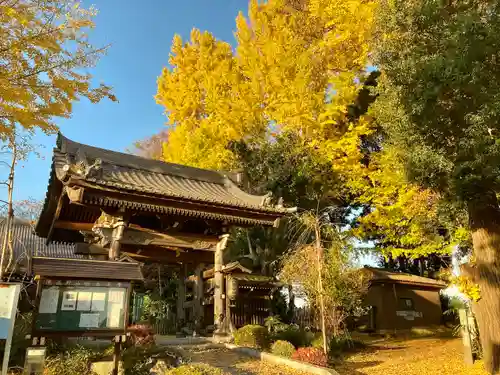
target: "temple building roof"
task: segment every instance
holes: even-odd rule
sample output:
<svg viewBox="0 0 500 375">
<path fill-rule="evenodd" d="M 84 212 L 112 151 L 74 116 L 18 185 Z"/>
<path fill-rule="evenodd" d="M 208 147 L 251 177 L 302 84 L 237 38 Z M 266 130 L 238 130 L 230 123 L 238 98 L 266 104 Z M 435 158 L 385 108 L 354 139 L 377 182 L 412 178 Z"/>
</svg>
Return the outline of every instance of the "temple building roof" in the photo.
<svg viewBox="0 0 500 375">
<path fill-rule="evenodd" d="M 45 204 L 36 229 L 37 234 L 45 238 L 53 236 L 54 228 L 52 217 L 59 216 L 66 221 L 83 221 L 92 222 L 100 213 L 99 208 L 121 209 L 171 215 L 177 215 L 228 222 L 237 225 L 272 225 L 291 210 L 271 205 L 270 195 L 258 196 L 246 193 L 234 182 L 230 174 L 217 171 L 196 168 L 154 160 L 86 145 L 72 141 L 59 134 L 54 150 L 49 184 Z M 68 240 L 63 236 L 59 238 L 56 234 L 54 240 Z M 68 198 L 62 199 L 66 194 Z"/>
</svg>

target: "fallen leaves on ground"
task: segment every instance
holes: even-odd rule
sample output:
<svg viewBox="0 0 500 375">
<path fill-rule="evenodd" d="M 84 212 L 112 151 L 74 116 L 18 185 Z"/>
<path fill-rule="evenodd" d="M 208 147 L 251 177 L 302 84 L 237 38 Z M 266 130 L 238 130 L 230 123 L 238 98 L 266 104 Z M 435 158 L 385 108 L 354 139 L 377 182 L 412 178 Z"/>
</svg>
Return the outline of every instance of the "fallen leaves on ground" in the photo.
<svg viewBox="0 0 500 375">
<path fill-rule="evenodd" d="M 426 339 L 412 339 L 404 341 L 392 340 L 369 344 L 367 348 L 360 352 L 346 357 L 344 361 L 337 365 L 335 369 L 341 375 L 424 375 L 428 374 L 451 375 L 487 375 L 480 360 L 472 366 L 466 366 L 463 361 L 463 349 L 461 339 L 453 338 L 428 338 Z"/>
</svg>

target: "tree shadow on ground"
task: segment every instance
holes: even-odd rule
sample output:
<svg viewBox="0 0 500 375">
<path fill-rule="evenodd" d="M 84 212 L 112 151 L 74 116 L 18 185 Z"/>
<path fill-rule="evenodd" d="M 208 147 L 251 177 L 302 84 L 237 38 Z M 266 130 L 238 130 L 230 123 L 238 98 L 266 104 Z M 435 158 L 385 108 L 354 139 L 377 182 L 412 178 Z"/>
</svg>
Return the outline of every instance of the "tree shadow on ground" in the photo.
<svg viewBox="0 0 500 375">
<path fill-rule="evenodd" d="M 382 363 L 382 361 L 366 361 L 364 362 L 346 362 L 341 365 L 335 366 L 334 369 L 341 375 L 366 375 L 366 373 L 362 371 L 363 369 L 376 366 Z"/>
<path fill-rule="evenodd" d="M 371 354 L 376 352 L 391 351 L 403 350 L 407 348 L 407 346 L 401 345 L 389 345 L 389 342 L 387 345 L 369 344 L 361 348 L 347 350 L 342 353 L 342 361 L 346 361 L 351 357 L 360 353 L 365 354 Z"/>
</svg>

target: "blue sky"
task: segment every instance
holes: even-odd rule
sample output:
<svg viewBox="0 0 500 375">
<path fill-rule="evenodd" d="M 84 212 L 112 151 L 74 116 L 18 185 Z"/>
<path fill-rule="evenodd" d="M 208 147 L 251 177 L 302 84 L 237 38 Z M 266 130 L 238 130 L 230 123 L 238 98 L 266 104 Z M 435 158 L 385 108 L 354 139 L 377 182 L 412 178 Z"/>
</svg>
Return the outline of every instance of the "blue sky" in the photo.
<svg viewBox="0 0 500 375">
<path fill-rule="evenodd" d="M 212 32 L 216 37 L 234 44 L 235 18 L 240 10 L 246 13 L 248 4 L 247 0 L 187 0 L 183 1 L 155 0 L 136 1 L 128 0 L 96 0 L 83 2 L 86 7 L 94 3 L 100 12 L 95 20 L 97 26 L 91 33 L 91 41 L 97 46 L 112 44 L 108 52 L 91 71 L 97 83 L 102 81 L 114 87 L 114 92 L 119 100 L 119 104 L 105 100 L 98 104 L 91 104 L 85 99 L 75 104 L 72 118 L 58 121 L 61 130 L 64 135 L 76 141 L 123 152 L 136 141 L 158 132 L 163 128 L 166 120 L 162 107 L 156 104 L 153 97 L 156 92 L 156 81 L 162 70 L 167 65 L 172 39 L 176 33 L 187 39 L 193 27 Z M 21 200 L 29 198 L 43 199 L 48 182 L 52 149 L 55 144 L 55 137 L 38 134 L 33 142 L 43 145 L 42 151 L 43 159 L 32 157 L 17 169 L 16 174 L 14 200 Z M 0 190 L 1 199 L 6 199 L 6 190 Z"/>
</svg>

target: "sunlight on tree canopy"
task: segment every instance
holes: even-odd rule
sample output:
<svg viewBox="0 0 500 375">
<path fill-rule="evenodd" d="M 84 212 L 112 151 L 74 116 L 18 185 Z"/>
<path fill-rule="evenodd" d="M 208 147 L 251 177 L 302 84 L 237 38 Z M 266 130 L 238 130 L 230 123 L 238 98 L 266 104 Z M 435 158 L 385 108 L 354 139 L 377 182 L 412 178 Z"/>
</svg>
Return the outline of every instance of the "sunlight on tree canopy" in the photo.
<svg viewBox="0 0 500 375">
<path fill-rule="evenodd" d="M 94 65 L 107 48 L 94 48 L 88 41 L 88 31 L 94 27 L 93 19 L 96 14 L 95 8 L 83 9 L 78 1 L 62 0 L 20 1 L 9 0 L 0 2 L 0 91 L 2 97 L 0 101 L 0 137 L 5 141 L 6 135 L 14 131 L 12 124 L 18 124 L 26 130 L 40 129 L 48 134 L 57 130 L 53 117 L 70 117 L 72 110 L 72 103 L 84 96 L 94 103 L 105 97 L 116 100 L 111 91 L 110 87 L 102 83 L 96 88 L 91 87 L 92 76 L 82 70 Z"/>
</svg>

